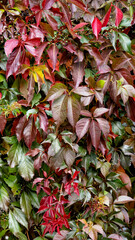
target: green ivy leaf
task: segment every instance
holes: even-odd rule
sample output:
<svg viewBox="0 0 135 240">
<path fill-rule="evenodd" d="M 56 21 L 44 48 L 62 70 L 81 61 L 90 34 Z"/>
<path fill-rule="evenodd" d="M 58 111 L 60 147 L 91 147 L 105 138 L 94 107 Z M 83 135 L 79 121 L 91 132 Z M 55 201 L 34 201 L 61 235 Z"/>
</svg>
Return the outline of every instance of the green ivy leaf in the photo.
<svg viewBox="0 0 135 240">
<path fill-rule="evenodd" d="M 23 212 L 18 208 L 14 208 L 14 209 L 13 213 L 17 221 L 26 228 L 28 229 L 28 223 Z"/>
<path fill-rule="evenodd" d="M 16 235 L 17 238 L 19 238 L 19 240 L 28 240 L 26 236 L 21 232 L 17 232 Z"/>
<path fill-rule="evenodd" d="M 19 173 L 22 177 L 23 178 L 27 181 L 29 181 L 33 178 L 34 174 L 34 168 L 33 163 L 29 157 L 24 155 L 26 154 L 24 153 L 23 153 L 20 161 L 18 167 L 18 171 Z"/>
<path fill-rule="evenodd" d="M 125 51 L 131 54 L 132 54 L 131 47 L 131 41 L 127 34 L 123 33 L 119 33 L 119 40 L 121 44 L 121 45 L 124 50 Z"/>
<path fill-rule="evenodd" d="M 24 213 L 27 217 L 29 220 L 30 216 L 30 215 L 32 208 L 30 199 L 27 193 L 24 191 L 21 196 L 20 201 L 21 208 Z"/>
<path fill-rule="evenodd" d="M 2 186 L 0 189 L 0 208 L 6 211 L 8 210 L 9 201 L 10 201 L 8 193 L 6 189 Z"/>
<path fill-rule="evenodd" d="M 9 214 L 9 228 L 11 232 L 15 235 L 17 235 L 15 234 L 21 231 L 21 230 L 20 226 L 14 215 L 12 211 L 10 209 Z"/>
</svg>

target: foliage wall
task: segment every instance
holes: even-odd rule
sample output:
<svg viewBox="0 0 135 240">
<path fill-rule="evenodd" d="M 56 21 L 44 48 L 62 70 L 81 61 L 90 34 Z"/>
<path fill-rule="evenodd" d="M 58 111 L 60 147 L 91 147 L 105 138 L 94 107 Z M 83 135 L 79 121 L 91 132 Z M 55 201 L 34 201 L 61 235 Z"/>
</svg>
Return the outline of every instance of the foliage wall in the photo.
<svg viewBox="0 0 135 240">
<path fill-rule="evenodd" d="M 135 238 L 135 178 L 134 174 L 135 160 L 135 91 L 134 87 L 135 75 L 135 12 L 135 1 L 91 0 L 2 0 L 0 5 L 0 137 L 0 239 L 43 240 L 47 239 L 62 240 L 68 239 L 79 240 L 87 239 L 98 240 L 112 239 L 117 240 L 129 240 Z"/>
</svg>

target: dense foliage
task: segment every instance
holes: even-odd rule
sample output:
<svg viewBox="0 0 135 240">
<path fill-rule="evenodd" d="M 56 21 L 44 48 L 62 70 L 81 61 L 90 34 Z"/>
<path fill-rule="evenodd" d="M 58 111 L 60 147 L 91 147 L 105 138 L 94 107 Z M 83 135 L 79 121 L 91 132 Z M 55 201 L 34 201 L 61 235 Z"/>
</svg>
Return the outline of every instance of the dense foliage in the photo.
<svg viewBox="0 0 135 240">
<path fill-rule="evenodd" d="M 134 87 L 135 75 L 135 42 L 134 37 L 135 15 L 134 11 L 135 1 L 96 0 L 4 0 L 0 2 L 0 131 L 1 137 L 0 144 L 0 239 L 43 240 L 47 239 L 62 240 L 68 239 L 79 240 L 87 239 L 98 240 L 112 239 L 117 240 L 129 240 L 135 238 L 135 179 L 134 175 L 135 159 L 135 91 Z"/>
</svg>

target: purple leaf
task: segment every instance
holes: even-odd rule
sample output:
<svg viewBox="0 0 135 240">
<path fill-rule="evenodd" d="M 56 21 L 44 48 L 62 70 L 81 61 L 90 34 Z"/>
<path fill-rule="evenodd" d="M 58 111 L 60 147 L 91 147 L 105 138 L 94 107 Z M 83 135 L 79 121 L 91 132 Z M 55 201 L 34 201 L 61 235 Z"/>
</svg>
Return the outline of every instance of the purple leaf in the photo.
<svg viewBox="0 0 135 240">
<path fill-rule="evenodd" d="M 21 47 L 19 47 L 17 48 L 12 52 L 7 61 L 7 65 L 6 67 L 7 69 L 6 74 L 6 78 L 7 78 L 11 75 L 13 74 L 14 76 L 21 64 Z"/>
<path fill-rule="evenodd" d="M 94 120 L 93 119 L 90 123 L 90 128 L 89 129 L 91 138 L 92 144 L 95 148 L 97 151 L 100 141 L 101 131 L 99 127 L 99 124 Z"/>
<path fill-rule="evenodd" d="M 37 131 L 33 118 L 34 117 L 30 117 L 26 126 L 24 129 L 23 133 L 23 137 L 26 144 L 28 148 L 31 148 L 32 143 L 35 139 Z"/>
<path fill-rule="evenodd" d="M 19 143 L 23 137 L 23 131 L 25 126 L 27 122 L 26 115 L 22 116 L 24 117 L 21 117 L 16 127 L 16 136 Z"/>
<path fill-rule="evenodd" d="M 56 122 L 58 126 L 62 124 L 65 120 L 67 116 L 67 106 L 68 96 L 64 94 L 58 98 L 57 99 L 53 101 L 52 106 L 52 111 L 53 117 Z"/>
<path fill-rule="evenodd" d="M 55 70 L 57 61 L 58 49 L 56 46 L 56 44 L 52 44 L 54 45 L 51 45 L 47 51 L 48 54 L 50 59 L 51 59 L 53 66 L 53 73 L 54 71 Z"/>
<path fill-rule="evenodd" d="M 89 88 L 85 86 L 81 86 L 79 87 L 78 87 L 72 90 L 73 92 L 79 94 L 79 95 L 87 97 L 92 95 L 95 93 L 89 89 Z"/>
<path fill-rule="evenodd" d="M 43 129 L 44 132 L 47 132 L 48 124 L 48 119 L 45 112 L 43 113 L 44 112 L 39 112 L 39 118 L 40 128 Z"/>
<path fill-rule="evenodd" d="M 67 112 L 67 117 L 70 124 L 74 127 L 75 127 L 75 125 L 78 120 L 80 113 L 81 107 L 79 102 L 74 96 L 70 96 L 68 97 Z"/>
<path fill-rule="evenodd" d="M 107 138 L 110 131 L 110 128 L 109 123 L 106 119 L 102 118 L 96 118 L 97 123 L 98 121 L 99 126 L 103 133 L 105 137 L 106 138 Z"/>
<path fill-rule="evenodd" d="M 90 125 L 90 119 L 88 118 L 83 118 L 79 120 L 76 125 L 76 133 L 78 137 L 78 141 L 87 133 Z"/>
<path fill-rule="evenodd" d="M 73 63 L 72 71 L 72 75 L 75 86 L 76 89 L 80 84 L 81 83 L 82 83 L 84 75 L 85 75 L 84 68 L 84 63 L 82 62 L 78 62 L 74 64 Z"/>
<path fill-rule="evenodd" d="M 109 109 L 105 108 L 96 108 L 93 114 L 94 117 L 98 117 L 109 111 Z"/>
</svg>

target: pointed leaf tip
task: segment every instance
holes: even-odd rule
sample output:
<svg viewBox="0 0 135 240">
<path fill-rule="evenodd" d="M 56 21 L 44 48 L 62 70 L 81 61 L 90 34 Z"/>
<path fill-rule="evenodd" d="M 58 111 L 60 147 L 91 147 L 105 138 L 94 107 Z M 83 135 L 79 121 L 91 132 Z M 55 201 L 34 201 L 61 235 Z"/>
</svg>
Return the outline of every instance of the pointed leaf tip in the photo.
<svg viewBox="0 0 135 240">
<path fill-rule="evenodd" d="M 102 26 L 102 24 L 100 20 L 96 17 L 95 17 L 92 23 L 92 26 L 93 32 L 97 39 L 98 39 L 98 36 L 101 30 Z"/>
</svg>

